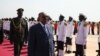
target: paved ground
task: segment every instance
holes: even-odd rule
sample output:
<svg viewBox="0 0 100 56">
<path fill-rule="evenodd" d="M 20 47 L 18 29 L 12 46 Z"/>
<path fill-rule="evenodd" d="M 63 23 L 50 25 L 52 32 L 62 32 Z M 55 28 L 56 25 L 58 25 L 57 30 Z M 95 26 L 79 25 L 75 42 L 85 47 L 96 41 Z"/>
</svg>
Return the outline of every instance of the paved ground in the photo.
<svg viewBox="0 0 100 56">
<path fill-rule="evenodd" d="M 87 39 L 87 49 L 86 49 L 86 56 L 96 56 L 97 55 L 97 52 L 96 51 L 98 49 L 98 35 L 89 35 Z M 3 44 L 7 44 L 7 45 L 0 45 L 0 47 L 1 49 L 0 49 L 0 56 L 14 56 L 12 55 L 13 54 L 13 50 L 10 51 L 8 51 L 8 49 L 12 49 L 12 47 L 11 48 L 7 48 L 7 47 L 11 46 L 9 43 L 9 42 L 5 42 Z M 75 51 L 75 38 L 76 36 L 73 36 L 73 45 L 72 45 L 72 50 Z M 65 53 L 65 56 L 75 56 L 75 54 L 74 53 L 68 54 Z M 23 55 L 26 56 L 27 52 L 25 51 Z M 6 47 L 5 49 L 4 47 Z M 2 49 L 3 47 L 4 49 Z M 6 55 L 4 55 L 5 53 Z M 8 44 L 7 44 L 8 43 Z M 26 49 L 25 49 L 26 50 Z M 24 54 L 25 54 L 25 55 Z"/>
<path fill-rule="evenodd" d="M 89 35 L 87 39 L 87 43 L 86 56 L 96 56 L 97 54 L 96 50 L 98 49 L 98 35 Z M 75 37 L 77 36 L 73 36 L 73 41 L 72 50 L 75 51 Z M 68 54 L 65 53 L 65 56 L 75 56 L 75 54 L 74 53 Z"/>
</svg>

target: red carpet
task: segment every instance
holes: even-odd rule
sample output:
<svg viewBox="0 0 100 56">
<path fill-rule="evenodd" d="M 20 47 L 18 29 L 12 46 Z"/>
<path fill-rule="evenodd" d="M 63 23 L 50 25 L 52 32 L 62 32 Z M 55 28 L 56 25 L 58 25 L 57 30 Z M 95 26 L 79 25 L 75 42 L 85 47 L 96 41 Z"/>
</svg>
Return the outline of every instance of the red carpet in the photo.
<svg viewBox="0 0 100 56">
<path fill-rule="evenodd" d="M 13 53 L 14 55 L 13 50 L 13 44 L 12 46 L 9 42 L 9 40 L 4 40 L 4 41 L 0 46 L 0 56 L 14 56 Z M 21 56 L 27 56 L 27 46 L 24 46 L 22 50 L 21 51 Z"/>
</svg>

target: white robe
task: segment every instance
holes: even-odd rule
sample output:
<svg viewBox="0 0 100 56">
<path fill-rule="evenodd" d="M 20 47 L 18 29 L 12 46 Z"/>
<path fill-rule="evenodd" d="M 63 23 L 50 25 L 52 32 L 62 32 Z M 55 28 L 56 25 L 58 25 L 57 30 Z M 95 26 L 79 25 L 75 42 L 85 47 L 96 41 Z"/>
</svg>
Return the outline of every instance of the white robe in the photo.
<svg viewBox="0 0 100 56">
<path fill-rule="evenodd" d="M 73 21 L 71 22 L 67 22 L 66 33 L 66 37 L 68 37 L 72 38 L 72 36 L 74 29 Z"/>
<path fill-rule="evenodd" d="M 75 39 L 76 44 L 85 45 L 87 41 L 86 39 L 88 34 L 87 33 L 87 26 L 84 26 L 85 22 L 83 21 L 79 23 L 82 23 L 79 25 L 78 23 L 78 31 L 77 35 L 76 40 Z"/>
<path fill-rule="evenodd" d="M 65 41 L 65 36 L 66 30 L 66 26 L 64 21 L 62 21 L 60 25 L 60 21 L 58 24 L 57 33 L 58 37 L 58 41 L 66 42 Z"/>
</svg>

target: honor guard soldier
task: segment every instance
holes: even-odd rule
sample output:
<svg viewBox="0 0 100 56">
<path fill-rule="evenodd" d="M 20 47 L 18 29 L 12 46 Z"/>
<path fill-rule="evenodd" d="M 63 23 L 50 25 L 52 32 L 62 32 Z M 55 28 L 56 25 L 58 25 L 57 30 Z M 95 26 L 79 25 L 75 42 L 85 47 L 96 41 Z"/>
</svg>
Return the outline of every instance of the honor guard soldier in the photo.
<svg viewBox="0 0 100 56">
<path fill-rule="evenodd" d="M 88 33 L 87 32 L 87 28 L 86 17 L 82 14 L 79 15 L 78 30 L 77 35 L 77 36 L 75 40 L 76 46 L 76 51 L 75 56 L 84 56 L 85 55 L 84 51 L 85 47 L 83 46 L 86 46 L 87 38 Z"/>
<path fill-rule="evenodd" d="M 59 21 L 57 31 L 58 38 L 57 41 L 57 46 L 58 54 L 56 55 L 60 56 L 64 56 L 64 48 L 65 36 L 66 29 L 66 25 L 64 21 L 64 16 L 62 15 L 59 16 Z"/>
<path fill-rule="evenodd" d="M 74 27 L 73 18 L 71 17 L 69 17 L 69 19 L 67 23 L 66 34 L 66 53 L 71 53 L 71 49 L 72 41 L 72 36 L 74 31 Z"/>
<path fill-rule="evenodd" d="M 28 31 L 27 21 L 26 20 L 22 18 L 24 9 L 20 8 L 17 10 L 17 14 L 18 16 L 17 17 L 12 19 L 10 25 L 10 43 L 13 44 L 14 44 L 14 56 L 20 56 L 20 54 L 22 47 L 25 41 L 25 43 L 27 43 L 27 39 Z"/>
</svg>

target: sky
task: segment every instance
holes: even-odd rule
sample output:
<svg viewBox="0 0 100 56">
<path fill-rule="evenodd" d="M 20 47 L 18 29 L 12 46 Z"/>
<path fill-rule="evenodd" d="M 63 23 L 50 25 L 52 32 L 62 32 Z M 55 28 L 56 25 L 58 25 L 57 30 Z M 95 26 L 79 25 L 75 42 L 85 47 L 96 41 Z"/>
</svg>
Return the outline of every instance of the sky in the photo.
<svg viewBox="0 0 100 56">
<path fill-rule="evenodd" d="M 0 11 L 0 18 L 4 18 L 9 17 L 7 18 L 12 17 L 10 18 L 15 17 L 17 16 L 17 12 L 15 11 L 19 8 L 23 8 L 24 9 L 24 13 L 23 17 L 35 17 L 33 18 L 37 19 L 38 15 L 40 12 L 44 12 L 48 15 L 54 20 L 58 20 L 60 14 L 64 15 L 66 20 L 68 20 L 68 17 L 71 16 L 76 20 L 78 20 L 78 17 L 80 13 L 82 13 L 87 17 L 87 21 L 100 21 L 100 0 L 0 0 L 0 8 L 1 6 Z"/>
</svg>

